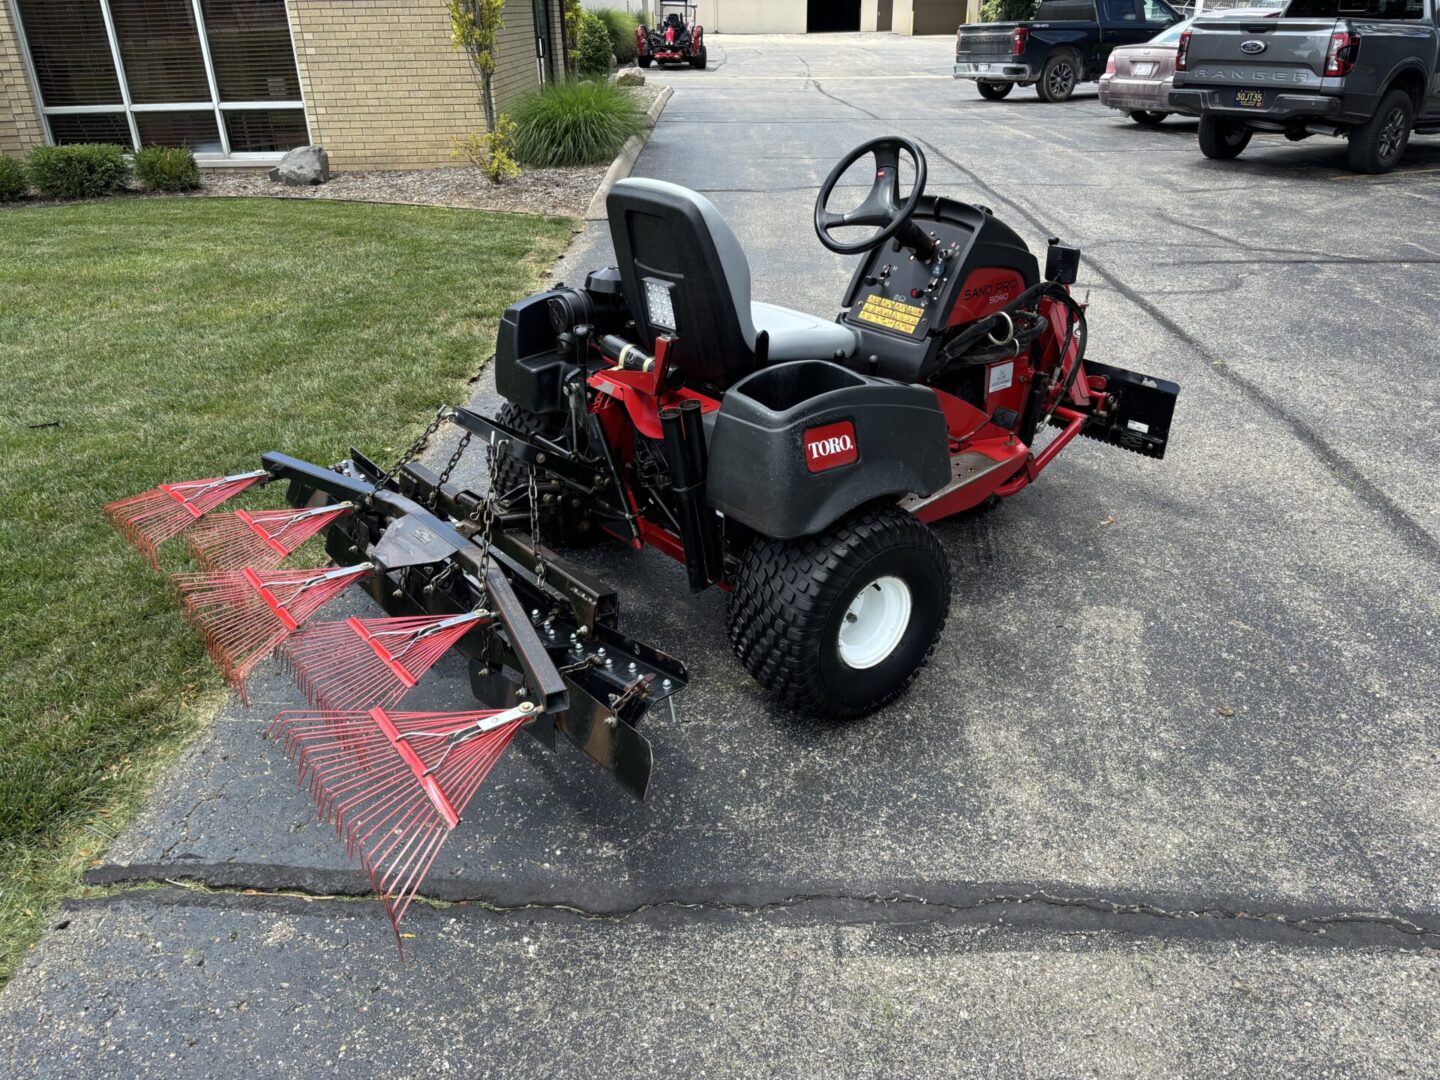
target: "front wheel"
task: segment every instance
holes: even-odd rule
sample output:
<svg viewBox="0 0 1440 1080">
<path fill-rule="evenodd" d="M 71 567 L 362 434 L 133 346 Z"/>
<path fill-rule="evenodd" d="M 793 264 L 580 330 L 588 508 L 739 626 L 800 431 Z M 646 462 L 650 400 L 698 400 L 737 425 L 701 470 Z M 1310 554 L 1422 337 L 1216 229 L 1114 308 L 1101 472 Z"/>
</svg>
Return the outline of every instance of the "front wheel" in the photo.
<svg viewBox="0 0 1440 1080">
<path fill-rule="evenodd" d="M 1054 54 L 1047 59 L 1042 69 L 1040 78 L 1036 84 L 1038 97 L 1047 102 L 1058 103 L 1066 101 L 1071 97 L 1080 78 L 1080 70 L 1077 58 L 1069 52 L 1063 51 Z"/>
<path fill-rule="evenodd" d="M 637 56 L 637 62 L 640 68 L 650 68 L 653 61 L 653 57 L 648 55 Z"/>
<path fill-rule="evenodd" d="M 708 60 L 707 51 L 706 47 L 702 46 L 700 52 L 689 61 L 692 68 L 702 70 L 706 68 Z"/>
<path fill-rule="evenodd" d="M 977 87 L 980 94 L 985 100 L 996 101 L 1001 100 L 1007 96 L 1013 88 L 1014 83 L 1008 82 L 977 81 Z"/>
<path fill-rule="evenodd" d="M 837 720 L 871 713 L 903 692 L 927 661 L 944 626 L 951 596 L 948 560 L 932 530 L 910 514 L 893 506 L 851 514 L 816 536 L 787 541 L 759 539 L 746 552 L 728 605 L 727 620 L 731 644 L 746 670 L 786 705 L 813 716 Z"/>
<path fill-rule="evenodd" d="M 1408 144 L 1413 118 L 1414 107 L 1409 94 L 1402 90 L 1396 90 L 1387 95 L 1371 118 L 1351 131 L 1349 136 L 1348 161 L 1350 169 L 1355 172 L 1374 174 L 1389 172 L 1398 164 Z"/>
<path fill-rule="evenodd" d="M 1219 118 L 1212 114 L 1206 114 L 1201 117 L 1199 128 L 1199 145 L 1205 157 L 1215 160 L 1229 160 L 1238 157 L 1247 146 L 1252 136 L 1251 130 L 1235 122 Z"/>
<path fill-rule="evenodd" d="M 1135 122 L 1143 126 L 1156 126 L 1162 123 L 1168 114 L 1164 112 L 1143 110 L 1133 110 L 1129 112 L 1129 117 Z"/>
</svg>

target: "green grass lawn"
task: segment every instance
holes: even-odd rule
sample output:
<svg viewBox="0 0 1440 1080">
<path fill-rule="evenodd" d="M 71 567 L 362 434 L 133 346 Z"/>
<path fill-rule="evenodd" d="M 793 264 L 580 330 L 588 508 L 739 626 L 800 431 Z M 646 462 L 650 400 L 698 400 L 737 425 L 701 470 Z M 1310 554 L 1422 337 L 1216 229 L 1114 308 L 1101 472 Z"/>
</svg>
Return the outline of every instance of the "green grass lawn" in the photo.
<svg viewBox="0 0 1440 1080">
<path fill-rule="evenodd" d="M 322 463 L 342 458 L 351 444 L 388 461 L 414 437 L 440 404 L 463 398 L 464 384 L 490 356 L 499 316 L 510 301 L 533 290 L 572 232 L 570 221 L 439 209 L 272 200 L 118 200 L 0 212 L 0 569 L 4 628 L 0 650 L 0 982 L 137 805 L 155 774 L 223 699 L 221 684 L 182 621 L 167 587 L 102 521 L 102 504 L 161 482 L 256 468 L 260 452 L 274 447 Z M 183 567 L 180 544 L 167 546 L 171 570 Z"/>
</svg>

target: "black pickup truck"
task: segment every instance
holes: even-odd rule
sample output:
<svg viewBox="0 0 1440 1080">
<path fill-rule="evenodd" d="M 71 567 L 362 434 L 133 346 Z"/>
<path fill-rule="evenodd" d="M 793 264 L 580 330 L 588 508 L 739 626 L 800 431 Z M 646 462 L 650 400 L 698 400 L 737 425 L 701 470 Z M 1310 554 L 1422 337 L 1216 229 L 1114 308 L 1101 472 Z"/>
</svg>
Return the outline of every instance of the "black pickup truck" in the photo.
<svg viewBox="0 0 1440 1080">
<path fill-rule="evenodd" d="M 1181 18 L 1164 0 L 1040 0 L 1035 17 L 1027 21 L 961 25 L 957 33 L 954 78 L 974 80 L 981 95 L 988 100 L 1001 100 L 1015 85 L 1034 86 L 1040 99 L 1051 102 L 1067 101 L 1078 83 L 1096 80 L 1105 69 L 1107 55 L 1115 46 L 1145 42 Z"/>
<path fill-rule="evenodd" d="M 1412 132 L 1440 133 L 1440 88 L 1436 79 L 1440 48 L 1434 0 L 1292 0 L 1281 19 L 1208 21 L 1203 13 L 1180 39 L 1169 102 L 1177 111 L 1200 116 L 1199 145 L 1207 158 L 1230 159 L 1242 153 L 1255 132 L 1279 133 L 1294 142 L 1316 134 L 1347 138 L 1350 169 L 1365 173 L 1387 172 L 1399 162 Z"/>
</svg>

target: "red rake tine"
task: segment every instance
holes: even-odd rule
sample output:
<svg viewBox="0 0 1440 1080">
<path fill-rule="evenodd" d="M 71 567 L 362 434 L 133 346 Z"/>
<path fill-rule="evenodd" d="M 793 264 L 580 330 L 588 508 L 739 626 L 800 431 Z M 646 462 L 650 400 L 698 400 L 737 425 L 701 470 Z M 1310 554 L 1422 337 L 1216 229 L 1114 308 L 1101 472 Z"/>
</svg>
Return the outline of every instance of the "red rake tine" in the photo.
<svg viewBox="0 0 1440 1080">
<path fill-rule="evenodd" d="M 373 563 L 364 563 L 349 567 L 257 572 L 247 567 L 237 571 L 176 575 L 171 578 L 180 592 L 186 618 L 199 633 L 212 660 L 248 704 L 245 679 L 283 641 L 339 593 L 374 570 Z"/>
<path fill-rule="evenodd" d="M 248 512 L 244 510 L 207 519 L 186 535 L 187 542 L 197 561 L 210 571 L 236 570 L 247 566 L 258 570 L 275 568 L 306 541 L 324 529 L 336 519 L 354 509 L 354 503 L 343 503 L 307 509 Z"/>
<path fill-rule="evenodd" d="M 207 513 L 268 476 L 264 470 L 228 476 L 165 484 L 134 496 L 107 504 L 103 511 L 109 523 L 147 558 L 153 568 L 158 569 L 157 549 L 160 544 L 188 528 Z"/>
<path fill-rule="evenodd" d="M 398 926 L 450 832 L 522 723 L 534 715 L 535 707 L 527 701 L 512 709 L 445 713 L 366 711 L 283 712 L 272 723 L 271 733 L 299 769 L 302 786 L 309 790 L 323 819 L 335 825 L 350 858 L 359 860 L 385 905 L 399 942 Z"/>
<path fill-rule="evenodd" d="M 372 706 L 388 707 L 397 703 L 455 642 L 475 626 L 489 620 L 489 613 L 482 610 L 457 615 L 369 619 L 350 618 L 340 622 L 318 623 L 304 629 L 287 642 L 280 656 L 309 702 L 319 708 L 341 712 Z"/>
</svg>

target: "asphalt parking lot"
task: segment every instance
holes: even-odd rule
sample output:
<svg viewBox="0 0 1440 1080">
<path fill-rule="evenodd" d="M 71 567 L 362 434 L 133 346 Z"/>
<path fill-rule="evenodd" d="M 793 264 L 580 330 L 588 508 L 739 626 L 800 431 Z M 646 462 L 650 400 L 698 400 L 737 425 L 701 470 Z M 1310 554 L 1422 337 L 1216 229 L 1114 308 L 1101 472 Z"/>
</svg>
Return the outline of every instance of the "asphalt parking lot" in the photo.
<svg viewBox="0 0 1440 1080">
<path fill-rule="evenodd" d="M 926 149 L 930 190 L 989 206 L 1038 249 L 1053 235 L 1081 245 L 1094 357 L 1182 384 L 1168 458 L 1158 463 L 1081 439 L 1036 485 L 991 513 L 939 526 L 957 584 L 949 624 L 931 665 L 907 698 L 861 723 L 821 726 L 774 708 L 729 655 L 719 595 L 690 596 L 681 570 L 656 553 L 586 552 L 582 563 L 621 588 L 623 628 L 687 661 L 695 676 L 676 719 L 651 723 L 658 768 L 650 803 L 638 806 L 574 753 L 517 742 L 436 864 L 430 892 L 450 904 L 411 911 L 406 963 L 397 965 L 385 915 L 312 812 L 281 752 L 259 736 L 290 690 L 276 679 L 197 741 L 92 877 L 115 895 L 72 904 L 0 998 L 0 1058 L 8 1075 L 278 1074 L 325 1066 L 344 1075 L 1210 1076 L 1433 1076 L 1440 1044 L 1440 497 L 1440 368 L 1436 364 L 1440 139 L 1415 139 L 1399 172 L 1380 178 L 1346 173 L 1342 142 L 1257 140 L 1237 162 L 1204 161 L 1189 122 L 1142 130 L 1083 89 L 1066 105 L 1044 105 L 1024 90 L 997 104 L 949 78 L 950 40 L 849 36 L 710 39 L 711 70 L 653 72 L 677 89 L 635 172 L 696 187 L 717 203 L 748 250 L 756 298 L 830 315 L 854 264 L 821 248 L 810 227 L 815 188 L 847 149 L 878 134 L 907 133 Z M 590 223 L 555 275 L 576 281 L 611 257 L 603 223 Z M 436 702 L 465 701 L 462 673 L 446 667 L 423 690 Z"/>
</svg>

